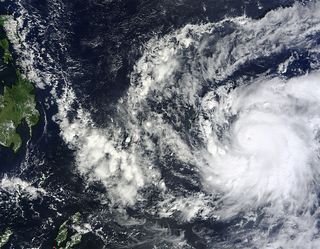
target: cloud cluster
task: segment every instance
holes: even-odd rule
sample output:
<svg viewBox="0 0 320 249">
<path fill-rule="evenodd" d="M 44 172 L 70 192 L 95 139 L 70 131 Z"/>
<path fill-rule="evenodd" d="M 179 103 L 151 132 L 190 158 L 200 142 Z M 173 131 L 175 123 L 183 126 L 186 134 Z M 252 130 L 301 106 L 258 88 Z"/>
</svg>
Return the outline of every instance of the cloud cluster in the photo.
<svg viewBox="0 0 320 249">
<path fill-rule="evenodd" d="M 162 216 L 173 217 L 179 210 L 181 219 L 189 221 L 198 216 L 227 219 L 242 212 L 247 213 L 262 209 L 265 224 L 256 223 L 257 230 L 251 231 L 252 240 L 248 247 L 275 248 L 287 245 L 291 248 L 315 247 L 318 243 L 314 235 L 319 233 L 315 225 L 318 212 L 317 198 L 319 177 L 318 163 L 320 118 L 318 113 L 320 101 L 319 72 L 289 80 L 280 78 L 292 67 L 302 51 L 307 54 L 310 70 L 319 70 L 320 3 L 297 4 L 289 8 L 282 8 L 269 12 L 261 19 L 255 20 L 245 17 L 227 18 L 219 22 L 199 25 L 188 25 L 167 35 L 151 39 L 144 47 L 144 54 L 137 62 L 130 76 L 131 85 L 126 94 L 118 101 L 113 121 L 101 128 L 94 124 L 88 112 L 83 109 L 65 75 L 41 47 L 29 45 L 30 53 L 15 43 L 16 50 L 22 54 L 22 63 L 31 79 L 41 83 L 44 78 L 53 89 L 52 94 L 58 106 L 58 113 L 55 118 L 61 129 L 61 136 L 75 153 L 75 164 L 78 171 L 90 182 L 100 181 L 105 187 L 109 197 L 118 203 L 133 205 L 143 198 L 142 192 L 150 187 L 157 187 L 168 201 L 161 202 L 157 207 Z M 186 187 L 181 182 L 194 186 L 199 179 L 203 180 L 197 187 L 206 186 L 199 195 L 191 194 L 187 198 L 179 196 L 177 189 Z M 241 75 L 248 64 L 263 68 L 260 73 L 253 75 Z M 263 232 L 263 227 L 271 228 L 278 225 L 284 229 L 271 237 L 272 231 Z M 237 238 L 249 234 L 240 225 L 234 233 Z M 46 64 L 51 65 L 50 70 L 56 72 L 58 76 L 43 73 L 38 68 L 46 68 Z M 178 187 L 172 190 L 167 186 L 174 176 Z M 268 59 L 277 58 L 276 64 L 258 65 Z M 231 248 L 227 241 L 220 247 Z M 305 72 L 301 69 L 296 68 L 297 75 Z M 212 195 L 216 198 L 210 203 Z M 66 84 L 60 85 L 59 80 Z"/>
</svg>

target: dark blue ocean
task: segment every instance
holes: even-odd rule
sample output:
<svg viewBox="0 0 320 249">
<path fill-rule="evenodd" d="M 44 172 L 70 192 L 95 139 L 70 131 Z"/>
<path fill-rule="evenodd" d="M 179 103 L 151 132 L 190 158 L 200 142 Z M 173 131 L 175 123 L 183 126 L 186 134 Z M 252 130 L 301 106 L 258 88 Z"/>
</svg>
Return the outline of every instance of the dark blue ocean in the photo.
<svg viewBox="0 0 320 249">
<path fill-rule="evenodd" d="M 202 128 L 200 120 L 212 121 L 214 114 L 200 115 L 203 106 L 200 102 L 219 86 L 230 86 L 226 92 L 231 92 L 243 83 L 261 79 L 279 78 L 286 80 L 318 71 L 320 63 L 320 31 L 316 23 L 320 15 L 315 13 L 307 28 L 289 15 L 290 8 L 300 14 L 307 24 L 309 20 L 305 15 L 314 8 L 312 1 L 270 0 L 223 1 L 219 0 L 67 0 L 5 0 L 0 2 L 0 14 L 9 15 L 18 22 L 17 31 L 21 36 L 11 47 L 15 60 L 23 72 L 34 82 L 37 106 L 42 118 L 34 128 L 32 138 L 27 137 L 24 125 L 20 127 L 24 143 L 16 155 L 8 148 L 0 147 L 0 235 L 8 228 L 14 233 L 2 248 L 147 248 L 292 248 L 286 233 L 293 242 L 299 232 L 309 230 L 299 224 L 294 232 L 286 227 L 292 220 L 283 213 L 275 218 L 263 208 L 270 207 L 280 199 L 271 199 L 272 194 L 252 199 L 252 210 L 243 209 L 227 218 L 218 218 L 225 206 L 238 205 L 220 197 L 223 193 L 209 192 L 216 187 L 205 182 L 202 168 L 194 163 L 187 155 L 177 156 L 181 151 L 199 151 L 192 157 L 201 162 L 207 160 L 207 156 L 200 158 L 207 138 L 199 132 Z M 223 23 L 203 31 L 192 28 L 186 32 L 198 42 L 189 46 L 175 32 L 189 25 L 201 25 Z M 278 34 L 278 29 L 284 29 L 283 41 L 278 36 L 267 51 L 259 48 L 269 42 L 250 42 L 268 32 Z M 154 82 L 147 98 L 141 102 L 134 89 L 140 89 L 139 79 L 148 80 Z M 180 82 L 190 82 L 188 89 L 197 89 L 197 99 L 184 100 L 188 93 L 178 91 Z M 230 50 L 225 63 L 201 61 L 203 57 L 222 58 L 220 43 Z M 61 246 L 56 246 L 59 227 L 68 220 L 68 236 Z M 230 115 L 225 123 L 217 128 L 217 137 L 224 141 L 224 130 L 238 117 Z M 305 248 L 316 248 L 319 233 L 314 232 L 309 236 L 300 239 L 313 241 L 305 244 Z M 319 207 L 315 201 L 312 208 L 301 208 L 298 218 L 307 213 L 313 217 Z M 73 234 L 81 234 L 81 241 L 74 246 L 66 247 Z M 235 184 L 233 188 L 239 188 L 242 196 L 236 203 L 257 192 L 242 192 L 242 184 Z M 301 38 L 290 29 L 294 22 L 305 31 Z M 279 24 L 263 29 L 266 16 L 272 21 L 279 17 Z M 64 102 L 66 89 L 72 89 L 72 104 Z M 239 16 L 249 19 L 242 30 L 237 25 Z M 167 49 L 176 55 L 176 64 L 166 57 Z M 80 223 L 72 223 L 71 218 L 78 211 L 81 215 Z M 185 147 L 175 147 L 178 139 L 174 134 L 178 134 Z M 283 21 L 278 9 L 289 9 Z M 231 47 L 244 46 L 237 55 Z M 222 103 L 222 95 L 216 94 L 212 98 Z M 90 115 L 90 121 L 86 122 L 87 116 L 78 114 L 80 110 Z M 310 185 L 317 185 L 317 176 L 310 179 Z M 117 169 L 113 171 L 112 157 L 116 161 Z M 168 75 L 170 68 L 175 68 L 174 76 Z M 152 122 L 151 129 L 139 129 Z M 232 69 L 221 72 L 229 65 L 235 65 Z M 263 203 L 261 199 L 270 197 L 270 202 Z M 189 75 L 203 75 L 190 80 Z M 253 33 L 254 28 L 261 28 L 261 32 Z M 280 71 L 280 65 L 286 65 L 285 70 Z M 197 205 L 197 195 L 203 202 Z M 126 165 L 137 165 L 127 170 Z M 11 23 L 6 29 L 15 29 Z M 258 190 L 258 185 L 252 184 L 252 188 Z M 159 90 L 163 81 L 167 85 Z M 318 195 L 316 187 L 311 190 Z M 224 174 L 220 171 L 216 179 Z M 197 210 L 188 216 L 190 210 Z"/>
</svg>

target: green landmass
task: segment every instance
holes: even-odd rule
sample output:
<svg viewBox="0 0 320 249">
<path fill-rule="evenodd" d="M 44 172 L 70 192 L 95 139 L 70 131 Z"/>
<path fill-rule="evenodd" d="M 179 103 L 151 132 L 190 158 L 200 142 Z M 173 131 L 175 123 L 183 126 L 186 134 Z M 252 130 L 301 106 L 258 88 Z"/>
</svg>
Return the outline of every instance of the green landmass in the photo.
<svg viewBox="0 0 320 249">
<path fill-rule="evenodd" d="M 81 219 L 81 215 L 80 212 L 78 212 L 74 214 L 71 218 L 71 219 L 74 224 L 78 224 L 79 223 Z"/>
<path fill-rule="evenodd" d="M 36 108 L 36 104 L 33 86 L 31 82 L 24 78 L 16 67 L 12 59 L 12 56 L 10 52 L 10 44 L 3 27 L 6 17 L 2 16 L 0 18 L 0 51 L 3 56 L 1 57 L 0 64 L 5 66 L 0 73 L 3 90 L 3 94 L 0 97 L 0 145 L 7 147 L 12 147 L 13 151 L 17 153 L 22 143 L 21 135 L 17 131 L 17 127 L 25 121 L 29 129 L 29 135 L 32 136 L 32 127 L 38 123 L 40 114 Z M 9 84 L 8 81 L 8 77 L 15 79 L 14 83 Z"/>
<path fill-rule="evenodd" d="M 56 238 L 57 245 L 60 246 L 66 241 L 68 234 L 68 229 L 66 225 L 67 221 L 66 221 L 60 226 L 57 237 Z"/>
<path fill-rule="evenodd" d="M 3 15 L 0 15 L 0 26 L 3 27 L 5 23 L 6 19 L 7 21 L 7 16 Z"/>
<path fill-rule="evenodd" d="M 76 232 L 74 234 L 74 229 L 71 227 L 75 226 L 79 226 L 80 225 L 81 217 L 81 213 L 77 212 L 62 224 L 59 228 L 59 230 L 56 238 L 56 242 L 59 249 L 73 249 L 76 245 L 80 243 L 82 238 L 82 235 Z M 73 234 L 69 237 L 69 240 L 68 237 L 69 234 Z"/>
<path fill-rule="evenodd" d="M 0 41 L 0 47 L 2 48 L 3 52 L 3 60 L 5 64 L 9 64 L 10 61 L 12 61 L 12 56 L 9 49 L 9 40 L 6 38 L 2 38 Z M 3 30 L 3 27 L 7 18 L 6 16 L 0 16 L 0 26 Z"/>
<path fill-rule="evenodd" d="M 17 72 L 18 80 L 15 84 L 10 87 L 6 86 L 4 87 L 4 91 L 2 96 L 0 96 L 0 142 L 3 146 L 10 147 L 13 143 L 13 149 L 15 152 L 20 148 L 22 141 L 20 136 L 15 129 L 19 126 L 24 119 L 29 127 L 30 136 L 32 133 L 31 127 L 38 123 L 39 117 L 39 113 L 36 109 L 36 105 L 35 98 L 33 94 L 33 87 L 31 83 L 27 80 L 22 77 L 19 72 Z"/>
<path fill-rule="evenodd" d="M 1 39 L 0 42 L 0 47 L 2 48 L 4 52 L 3 56 L 3 60 L 5 64 L 9 64 L 9 63 L 12 59 L 11 52 L 10 54 L 9 47 L 9 43 L 8 39 L 4 38 L 6 39 Z"/>
<path fill-rule="evenodd" d="M 82 236 L 81 234 L 75 234 L 71 236 L 70 241 L 68 241 L 65 247 L 65 249 L 71 249 L 75 247 L 73 246 L 75 246 L 81 242 Z"/>
<path fill-rule="evenodd" d="M 10 238 L 13 233 L 8 227 L 2 235 L 0 235 L 0 248 L 1 248 L 8 243 L 8 242 Z"/>
</svg>

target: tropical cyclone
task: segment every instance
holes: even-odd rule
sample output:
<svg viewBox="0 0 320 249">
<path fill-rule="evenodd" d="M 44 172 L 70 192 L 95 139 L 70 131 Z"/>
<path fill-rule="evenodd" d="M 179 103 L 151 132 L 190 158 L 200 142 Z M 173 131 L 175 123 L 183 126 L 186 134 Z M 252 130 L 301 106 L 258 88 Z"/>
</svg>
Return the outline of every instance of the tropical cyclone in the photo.
<svg viewBox="0 0 320 249">
<path fill-rule="evenodd" d="M 154 184 L 165 193 L 176 195 L 177 186 L 170 186 L 169 176 L 160 175 L 161 167 L 168 167 L 168 174 L 191 184 L 200 180 L 205 193 L 217 197 L 213 201 L 214 211 L 204 201 L 201 210 L 210 209 L 222 222 L 240 216 L 243 222 L 231 233 L 243 243 L 238 248 L 301 248 L 308 243 L 307 248 L 317 248 L 319 240 L 314 236 L 320 232 L 316 226 L 318 211 L 316 210 L 319 178 L 318 139 L 320 120 L 318 112 L 320 103 L 318 63 L 319 45 L 316 38 L 320 32 L 319 4 L 302 5 L 298 3 L 292 7 L 270 11 L 263 19 L 255 20 L 244 17 L 226 19 L 220 22 L 201 25 L 188 25 L 164 37 L 151 39 L 144 47 L 144 54 L 137 62 L 131 77 L 131 85 L 127 93 L 119 102 L 117 107 L 119 114 L 108 130 L 101 130 L 91 125 L 90 116 L 78 109 L 79 118 L 70 124 L 65 113 L 67 104 L 72 103 L 73 93 L 67 88 L 60 104 L 60 122 L 64 139 L 77 150 L 77 165 L 80 172 L 94 180 L 99 179 L 117 199 L 133 204 L 141 199 L 142 190 Z M 304 76 L 302 69 L 292 71 L 295 51 L 308 51 L 311 74 Z M 182 212 L 189 212 L 178 202 L 182 199 L 176 198 L 170 205 Z M 249 65 L 255 64 L 262 61 L 259 71 L 252 78 Z M 231 241 L 220 244 L 216 248 L 234 248 Z M 197 203 L 197 199 L 184 206 L 191 211 Z M 253 221 L 255 229 L 251 232 L 248 228 Z M 196 197 L 189 191 L 190 199 Z M 210 213 L 203 211 L 193 215 Z M 268 232 L 263 231 L 265 226 L 269 228 Z M 179 163 L 179 168 L 172 162 Z M 291 74 L 285 74 L 291 69 Z"/>
<path fill-rule="evenodd" d="M 152 233 L 152 241 L 158 237 L 164 241 L 170 236 L 162 236 L 152 221 L 165 217 L 175 231 L 174 222 L 186 228 L 186 237 L 191 245 L 195 237 L 205 248 L 320 248 L 318 221 L 319 213 L 318 193 L 319 174 L 318 163 L 320 119 L 318 112 L 320 104 L 319 75 L 320 4 L 296 4 L 290 7 L 270 11 L 260 19 L 256 20 L 243 16 L 236 18 L 227 18 L 217 23 L 189 24 L 165 35 L 156 36 L 144 45 L 142 57 L 137 60 L 133 71 L 130 75 L 131 85 L 117 103 L 111 121 L 102 127 L 94 123 L 91 112 L 81 107 L 82 99 L 74 90 L 74 85 L 65 78 L 61 85 L 52 79 L 59 76 L 59 70 L 43 72 L 49 68 L 48 64 L 39 65 L 27 56 L 23 57 L 25 64 L 31 63 L 38 76 L 48 74 L 47 80 L 38 79 L 48 84 L 59 111 L 53 119 L 60 125 L 60 135 L 75 154 L 73 165 L 84 179 L 89 191 L 84 194 L 96 193 L 102 201 L 90 210 L 90 223 L 95 231 L 102 232 L 99 226 L 111 223 L 112 236 L 117 233 L 118 224 L 127 228 L 128 234 L 136 229 L 135 225 L 139 222 Z M 56 241 L 60 244 L 77 244 L 79 236 L 66 236 L 74 225 L 70 218 L 59 220 Z M 38 53 L 48 54 L 40 45 L 28 40 L 22 54 L 26 54 L 33 49 L 39 59 Z M 138 227 L 136 244 L 142 245 L 152 243 Z M 107 247 L 112 243 L 107 235 L 97 233 Z M 99 215 L 105 212 L 106 208 L 112 211 L 112 219 Z M 177 239 L 170 248 L 186 248 Z M 307 60 L 305 67 L 300 66 L 301 58 Z M 115 244 L 119 245 L 122 241 L 115 235 Z M 115 211 L 119 209 L 125 214 L 124 218 Z M 124 210 L 135 212 L 132 216 Z M 100 187 L 91 189 L 98 182 Z M 63 175 L 67 167 L 63 164 Z M 114 226 L 114 218 L 118 223 Z"/>
</svg>

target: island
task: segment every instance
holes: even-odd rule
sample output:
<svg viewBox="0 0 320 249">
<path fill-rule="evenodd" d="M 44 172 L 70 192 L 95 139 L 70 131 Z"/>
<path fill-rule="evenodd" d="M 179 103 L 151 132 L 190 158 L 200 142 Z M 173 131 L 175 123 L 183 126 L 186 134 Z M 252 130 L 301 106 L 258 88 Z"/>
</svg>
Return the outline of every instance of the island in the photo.
<svg viewBox="0 0 320 249">
<path fill-rule="evenodd" d="M 40 115 L 36 107 L 36 103 L 33 84 L 23 76 L 20 70 L 15 63 L 11 52 L 10 51 L 10 42 L 7 37 L 4 27 L 7 16 L 0 16 L 0 92 L 0 145 L 13 148 L 14 153 L 18 151 L 22 144 L 21 134 L 17 130 L 18 126 L 25 122 L 28 126 L 30 138 L 32 134 L 32 127 L 38 123 Z"/>
<path fill-rule="evenodd" d="M 80 243 L 82 238 L 82 235 L 78 233 L 74 233 L 68 240 L 70 230 L 75 230 L 71 228 L 80 227 L 81 213 L 77 212 L 62 224 L 59 228 L 58 234 L 56 238 L 57 248 L 64 249 L 73 249 L 76 245 Z"/>
<path fill-rule="evenodd" d="M 12 232 L 8 227 L 4 232 L 4 233 L 0 235 L 0 248 L 1 248 L 8 243 L 8 242 L 10 238 L 13 233 Z"/>
</svg>

